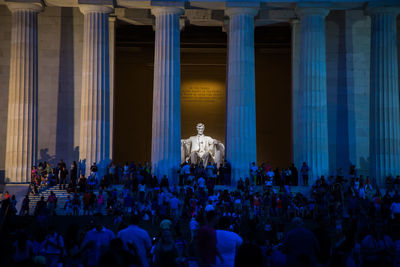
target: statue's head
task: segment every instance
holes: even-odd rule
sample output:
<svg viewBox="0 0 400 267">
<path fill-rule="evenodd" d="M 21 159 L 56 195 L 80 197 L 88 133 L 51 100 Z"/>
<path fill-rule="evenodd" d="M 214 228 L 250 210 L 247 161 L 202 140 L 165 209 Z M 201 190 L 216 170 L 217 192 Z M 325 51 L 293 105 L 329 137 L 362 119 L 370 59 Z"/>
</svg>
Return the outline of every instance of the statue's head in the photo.
<svg viewBox="0 0 400 267">
<path fill-rule="evenodd" d="M 198 123 L 196 126 L 197 131 L 199 135 L 202 135 L 204 133 L 205 125 L 202 123 Z"/>
</svg>

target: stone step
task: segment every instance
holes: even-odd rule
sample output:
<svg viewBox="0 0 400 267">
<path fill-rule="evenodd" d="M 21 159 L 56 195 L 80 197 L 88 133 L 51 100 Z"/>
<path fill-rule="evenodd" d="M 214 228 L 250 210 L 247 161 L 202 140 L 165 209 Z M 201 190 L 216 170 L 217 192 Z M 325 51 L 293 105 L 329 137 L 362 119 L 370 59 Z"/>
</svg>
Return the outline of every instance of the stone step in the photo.
<svg viewBox="0 0 400 267">
<path fill-rule="evenodd" d="M 51 192 L 52 191 L 54 192 L 57 198 L 57 201 L 56 214 L 61 215 L 66 215 L 66 210 L 64 210 L 65 203 L 70 195 L 72 199 L 73 194 L 68 193 L 66 190 L 60 190 L 58 186 L 53 186 L 42 190 L 38 195 L 32 196 L 32 195 L 29 197 L 30 201 L 29 207 L 30 209 L 30 214 L 33 214 L 35 208 L 37 203 L 41 198 L 43 195 L 46 201 Z M 105 207 L 103 207 L 101 211 L 102 214 L 106 215 L 107 211 Z M 97 196 L 99 194 L 99 190 L 94 190 L 94 192 Z M 105 202 L 107 199 L 107 194 L 104 194 Z M 83 215 L 83 211 L 84 210 L 80 209 L 80 214 Z"/>
</svg>

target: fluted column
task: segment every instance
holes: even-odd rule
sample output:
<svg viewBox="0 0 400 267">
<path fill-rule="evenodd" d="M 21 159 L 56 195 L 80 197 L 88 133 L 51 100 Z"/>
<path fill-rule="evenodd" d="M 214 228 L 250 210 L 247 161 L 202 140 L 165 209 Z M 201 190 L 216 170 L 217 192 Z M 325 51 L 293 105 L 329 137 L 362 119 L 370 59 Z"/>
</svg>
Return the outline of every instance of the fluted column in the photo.
<svg viewBox="0 0 400 267">
<path fill-rule="evenodd" d="M 395 176 L 400 174 L 400 156 L 399 105 L 398 63 L 396 32 L 396 17 L 399 12 L 399 8 L 387 7 L 376 7 L 369 10 L 371 17 L 371 46 L 370 99 L 370 175 L 376 178 L 378 183 L 383 184 L 387 175 L 391 175 Z"/>
<path fill-rule="evenodd" d="M 91 165 L 95 162 L 98 166 L 99 172 L 99 177 L 103 175 L 106 167 L 110 159 L 110 100 L 109 61 L 109 33 L 108 14 L 112 11 L 111 7 L 96 5 L 80 5 L 79 7 L 84 16 L 84 29 L 82 69 L 81 117 L 80 126 L 80 161 L 81 173 L 89 174 Z"/>
<path fill-rule="evenodd" d="M 229 41 L 228 70 L 227 105 L 226 155 L 227 160 L 231 163 L 232 169 L 232 180 L 234 183 L 241 178 L 249 177 L 249 168 L 251 163 L 257 161 L 256 140 L 255 78 L 254 39 L 254 16 L 258 10 L 254 8 L 238 8 L 228 8 L 225 13 L 230 17 L 229 28 Z"/>
<path fill-rule="evenodd" d="M 291 49 L 292 53 L 291 57 L 292 69 L 292 146 L 293 144 L 292 153 L 293 162 L 298 168 L 301 166 L 302 160 L 299 156 L 299 153 L 301 142 L 298 131 L 299 129 L 299 110 L 298 106 L 299 100 L 299 77 L 300 55 L 300 22 L 297 18 L 291 21 L 292 30 L 291 35 Z"/>
<path fill-rule="evenodd" d="M 109 154 L 111 159 L 113 159 L 114 153 L 113 154 L 114 127 L 114 119 L 115 97 L 115 56 L 116 34 L 116 16 L 110 16 L 109 19 L 109 55 L 110 60 L 109 58 L 110 84 L 110 128 L 110 150 Z"/>
<path fill-rule="evenodd" d="M 23 183 L 30 182 L 30 173 L 32 165 L 36 164 L 37 132 L 37 105 L 38 83 L 38 64 L 37 15 L 43 8 L 41 4 L 37 3 L 24 3 L 10 2 L 6 4 L 12 13 L 12 23 L 11 46 L 9 87 L 7 128 L 6 147 L 5 172 L 6 182 L 12 182 Z"/>
<path fill-rule="evenodd" d="M 180 33 L 179 18 L 183 11 L 182 9 L 173 7 L 156 7 L 151 10 L 156 19 L 155 37 L 154 72 L 153 99 L 152 136 L 152 149 L 151 154 L 153 174 L 160 179 L 163 175 L 167 175 L 170 180 L 176 184 L 177 173 L 180 163 L 181 120 L 180 87 Z"/>
<path fill-rule="evenodd" d="M 299 87 L 297 108 L 298 110 L 298 127 L 297 131 L 299 136 L 297 157 L 308 164 L 310 171 L 309 176 L 309 184 L 322 175 L 328 175 L 329 169 L 327 107 L 327 93 L 326 54 L 325 31 L 325 18 L 329 11 L 328 9 L 320 8 L 303 7 L 296 10 L 301 19 L 300 26 L 300 50 Z"/>
</svg>

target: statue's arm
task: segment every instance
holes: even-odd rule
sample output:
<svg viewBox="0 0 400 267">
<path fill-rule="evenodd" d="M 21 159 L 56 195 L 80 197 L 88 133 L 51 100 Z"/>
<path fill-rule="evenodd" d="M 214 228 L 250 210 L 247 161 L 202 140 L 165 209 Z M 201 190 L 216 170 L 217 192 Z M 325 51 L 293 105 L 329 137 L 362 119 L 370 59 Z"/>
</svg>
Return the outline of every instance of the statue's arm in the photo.
<svg viewBox="0 0 400 267">
<path fill-rule="evenodd" d="M 181 145 L 189 145 L 190 143 L 190 138 L 188 139 L 181 139 Z"/>
</svg>

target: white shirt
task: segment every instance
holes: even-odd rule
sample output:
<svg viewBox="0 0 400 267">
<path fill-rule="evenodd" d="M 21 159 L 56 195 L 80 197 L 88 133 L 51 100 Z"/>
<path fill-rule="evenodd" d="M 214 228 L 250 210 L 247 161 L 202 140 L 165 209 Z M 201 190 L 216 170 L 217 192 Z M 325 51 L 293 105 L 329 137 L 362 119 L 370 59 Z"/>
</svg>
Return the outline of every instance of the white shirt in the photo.
<svg viewBox="0 0 400 267">
<path fill-rule="evenodd" d="M 151 241 L 147 231 L 146 231 L 135 225 L 130 225 L 129 227 L 120 231 L 117 235 L 118 239 L 119 237 L 123 242 L 125 247 L 129 252 L 128 245 L 129 243 L 133 244 L 136 246 L 137 252 L 141 260 L 142 264 L 143 267 L 148 267 L 149 265 L 147 258 L 147 250 L 151 250 Z"/>
<path fill-rule="evenodd" d="M 205 179 L 202 177 L 200 177 L 197 182 L 198 182 L 199 187 L 204 188 L 205 186 Z"/>
<path fill-rule="evenodd" d="M 400 214 L 400 202 L 393 202 L 391 206 L 392 215 L 393 214 Z"/>
<path fill-rule="evenodd" d="M 190 230 L 194 231 L 198 229 L 199 229 L 199 223 L 193 218 L 192 218 L 189 224 L 189 226 Z"/>
<path fill-rule="evenodd" d="M 138 187 L 139 192 L 145 192 L 146 188 L 146 185 L 145 184 L 141 185 L 143 184 L 139 184 Z"/>
<path fill-rule="evenodd" d="M 223 267 L 234 267 L 236 251 L 238 247 L 242 244 L 243 241 L 241 237 L 235 233 L 230 231 L 222 230 L 218 230 L 216 231 L 217 239 L 217 248 L 222 257 L 224 262 L 222 264 L 220 261 L 219 257 L 217 257 L 217 264 L 214 266 Z"/>
<path fill-rule="evenodd" d="M 190 174 L 190 166 L 191 165 L 187 164 L 183 166 L 182 169 L 183 170 L 185 174 Z"/>
<path fill-rule="evenodd" d="M 169 202 L 171 210 L 177 210 L 179 205 L 179 201 L 180 202 L 176 197 L 174 197 L 170 199 Z"/>
<path fill-rule="evenodd" d="M 256 166 L 252 166 L 251 165 L 250 170 L 253 175 L 255 175 L 258 169 L 258 167 Z"/>
<path fill-rule="evenodd" d="M 61 252 L 61 248 L 65 247 L 64 246 L 63 237 L 57 233 L 55 233 L 51 235 L 50 234 L 48 235 L 47 236 L 44 242 L 44 247 L 46 251 L 46 253 L 51 254 L 60 254 Z"/>
<path fill-rule="evenodd" d="M 210 204 L 207 204 L 205 208 L 205 212 L 208 212 L 214 210 L 214 206 Z"/>
</svg>

